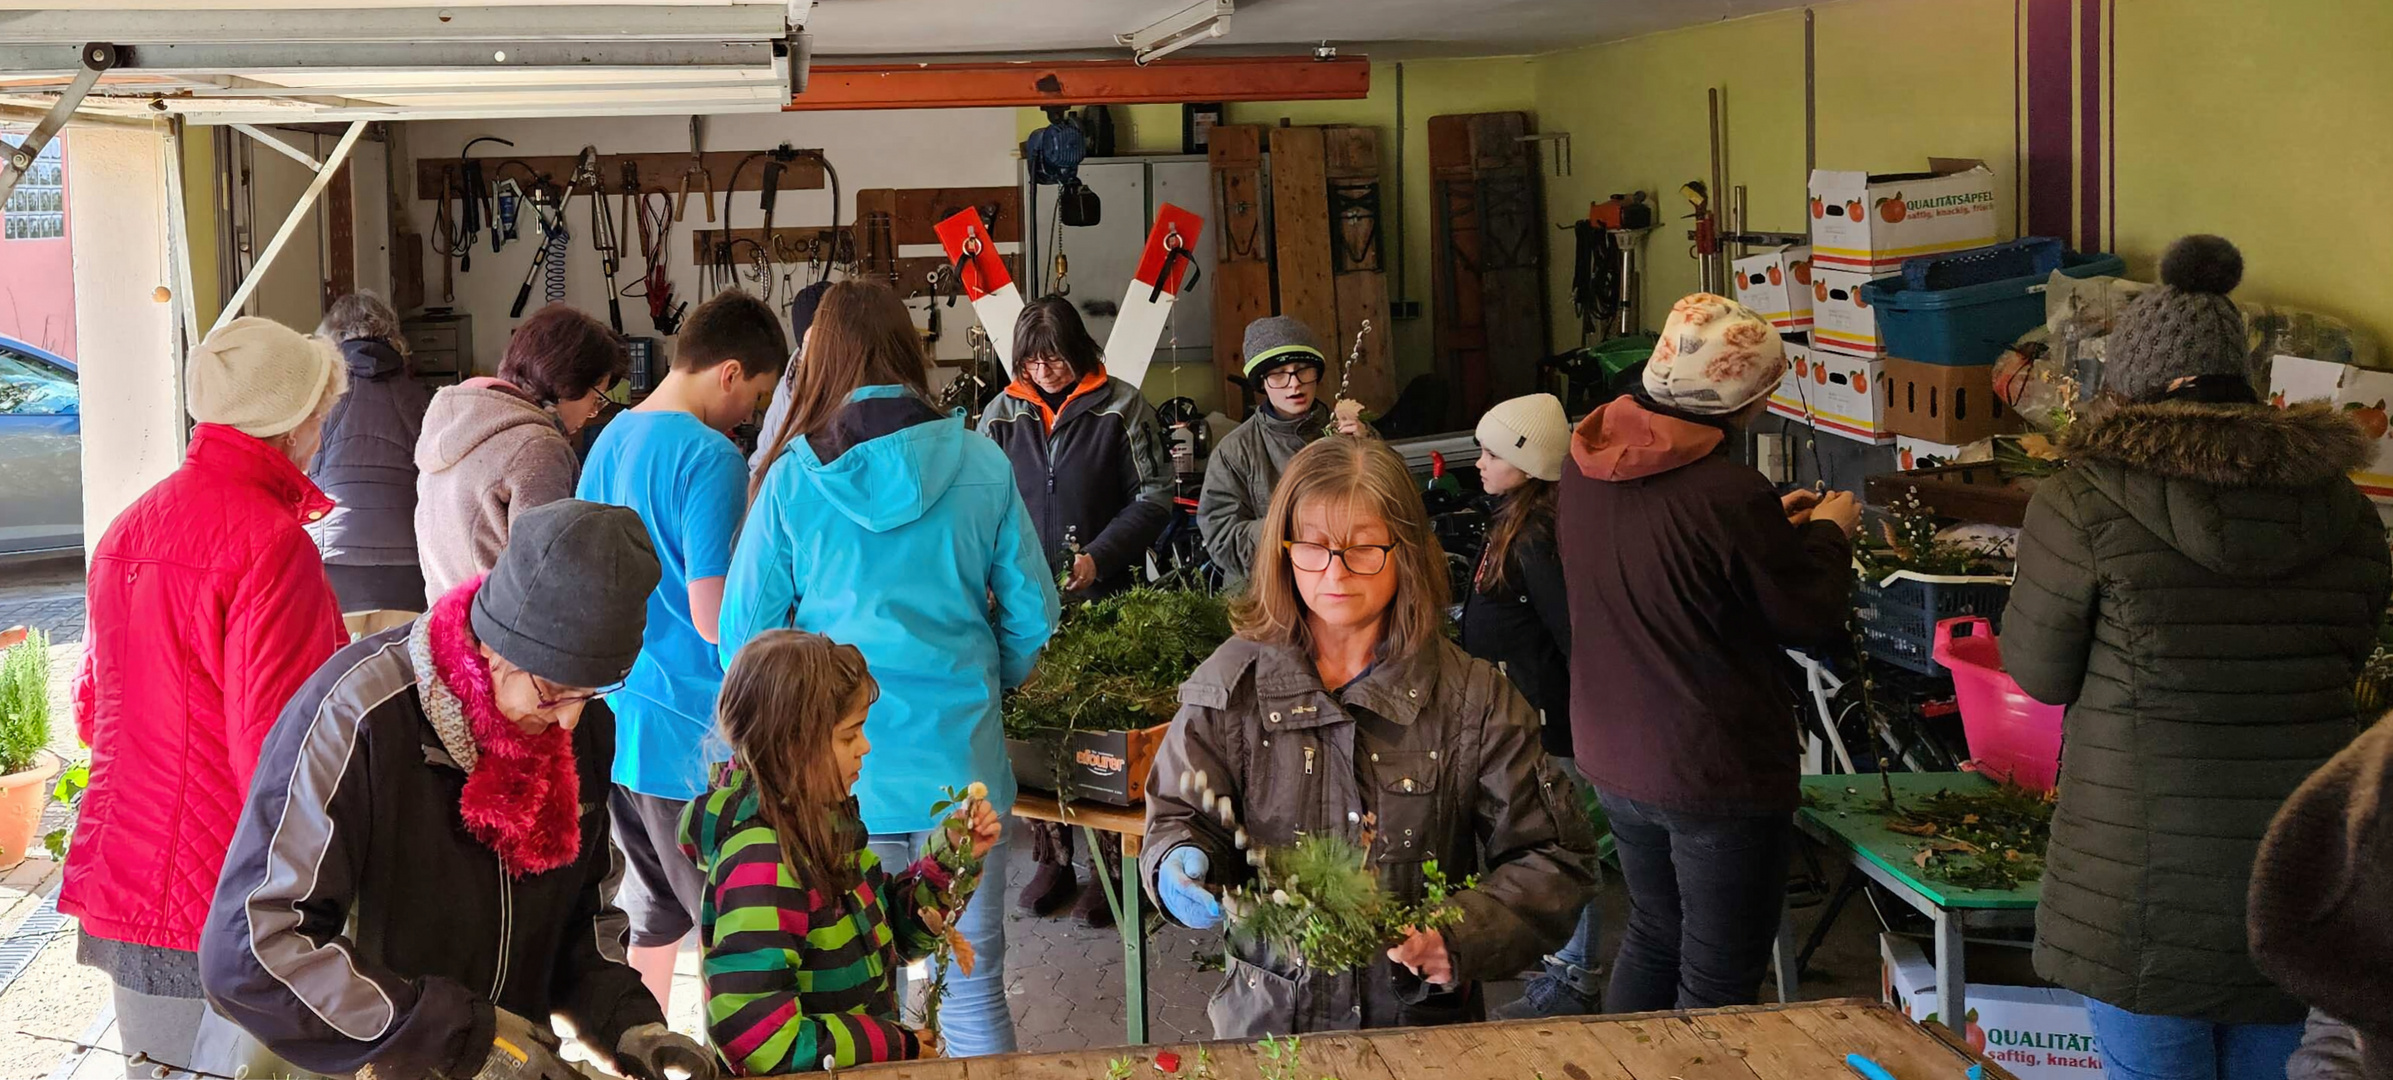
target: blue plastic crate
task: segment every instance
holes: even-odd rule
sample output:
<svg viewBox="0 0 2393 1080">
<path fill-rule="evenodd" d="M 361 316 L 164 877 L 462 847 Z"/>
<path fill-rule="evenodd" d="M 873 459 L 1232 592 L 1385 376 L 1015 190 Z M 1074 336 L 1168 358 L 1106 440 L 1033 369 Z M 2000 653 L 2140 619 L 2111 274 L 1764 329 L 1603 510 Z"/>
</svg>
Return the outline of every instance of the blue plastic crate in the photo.
<svg viewBox="0 0 2393 1080">
<path fill-rule="evenodd" d="M 1856 586 L 1853 603 L 1864 646 L 1872 657 L 1923 675 L 1941 675 L 1942 669 L 1932 655 L 1936 624 L 1945 619 L 1971 615 L 1987 616 L 1998 633 L 2012 583 L 2007 578 L 1986 576 L 1932 576 L 1899 571 L 1882 581 L 1863 579 Z"/>
<path fill-rule="evenodd" d="M 1907 288 L 1919 290 L 1944 290 L 1991 283 L 2027 276 L 2044 277 L 2064 265 L 2065 246 L 2060 239 L 2046 237 L 2029 237 L 2009 242 L 1940 255 L 1924 256 L 1906 260 L 1900 270 Z"/>
<path fill-rule="evenodd" d="M 2044 298 L 2038 289 L 2050 276 L 2038 274 L 1958 288 L 1926 290 L 1909 288 L 1901 275 L 1878 278 L 1861 287 L 1863 300 L 1876 311 L 1880 343 L 1887 356 L 1948 367 L 1992 364 L 2012 342 L 2044 322 Z M 2067 254 L 2059 272 L 2078 278 L 2122 275 L 2125 263 L 2115 256 L 2102 254 Z"/>
</svg>

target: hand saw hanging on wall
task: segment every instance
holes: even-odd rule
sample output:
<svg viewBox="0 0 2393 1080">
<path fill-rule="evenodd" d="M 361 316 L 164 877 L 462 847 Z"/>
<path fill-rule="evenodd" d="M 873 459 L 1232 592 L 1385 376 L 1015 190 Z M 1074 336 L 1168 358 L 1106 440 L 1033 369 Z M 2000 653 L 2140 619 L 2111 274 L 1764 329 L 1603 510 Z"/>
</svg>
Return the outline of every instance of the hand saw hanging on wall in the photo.
<svg viewBox="0 0 2393 1080">
<path fill-rule="evenodd" d="M 934 229 L 955 271 L 955 278 L 977 316 L 1009 377 L 1014 373 L 1011 352 L 1014 328 L 1024 307 L 1023 300 L 978 208 L 967 208 L 938 223 Z"/>
<path fill-rule="evenodd" d="M 1142 384 L 1179 293 L 1197 282 L 1196 244 L 1202 232 L 1203 218 L 1192 212 L 1168 203 L 1159 207 L 1136 270 L 1104 347 L 1107 372 L 1137 387 Z"/>
</svg>

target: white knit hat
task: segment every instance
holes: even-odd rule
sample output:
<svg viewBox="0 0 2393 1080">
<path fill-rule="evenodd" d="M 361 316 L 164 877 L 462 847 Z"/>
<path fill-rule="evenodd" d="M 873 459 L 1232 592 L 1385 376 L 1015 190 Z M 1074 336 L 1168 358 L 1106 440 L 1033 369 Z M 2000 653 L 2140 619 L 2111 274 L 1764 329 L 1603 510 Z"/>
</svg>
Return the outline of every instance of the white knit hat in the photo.
<svg viewBox="0 0 2393 1080">
<path fill-rule="evenodd" d="M 1538 480 L 1559 481 L 1572 430 L 1560 400 L 1551 394 L 1539 393 L 1509 399 L 1490 408 L 1476 427 L 1476 439 L 1482 448 Z"/>
<path fill-rule="evenodd" d="M 1769 321 L 1746 306 L 1715 294 L 1695 293 L 1681 299 L 1674 306 L 1643 373 L 1643 387 L 1654 402 L 1692 415 L 1723 415 L 1735 413 L 1770 393 L 1779 383 L 1788 365 L 1780 335 Z"/>
<path fill-rule="evenodd" d="M 189 354 L 185 372 L 187 410 L 197 422 L 225 425 L 262 439 L 284 434 L 300 426 L 323 405 L 347 390 L 344 366 L 336 348 L 266 318 L 241 317 L 213 332 Z"/>
</svg>

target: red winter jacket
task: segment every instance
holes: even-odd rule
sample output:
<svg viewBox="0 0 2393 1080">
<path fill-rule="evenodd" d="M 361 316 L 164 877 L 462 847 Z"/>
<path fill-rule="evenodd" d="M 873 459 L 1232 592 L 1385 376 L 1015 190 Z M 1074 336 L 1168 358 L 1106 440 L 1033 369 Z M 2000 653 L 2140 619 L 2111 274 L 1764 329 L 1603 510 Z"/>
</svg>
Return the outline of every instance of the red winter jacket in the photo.
<svg viewBox="0 0 2393 1080">
<path fill-rule="evenodd" d="M 179 950 L 194 950 L 265 738 L 285 703 L 348 638 L 316 548 L 301 525 L 323 517 L 334 505 L 279 451 L 231 427 L 200 424 L 181 468 L 137 499 L 108 529 L 90 558 L 86 654 L 77 685 L 79 734 L 92 750 L 90 776 L 59 894 L 59 907 L 97 937 Z"/>
</svg>

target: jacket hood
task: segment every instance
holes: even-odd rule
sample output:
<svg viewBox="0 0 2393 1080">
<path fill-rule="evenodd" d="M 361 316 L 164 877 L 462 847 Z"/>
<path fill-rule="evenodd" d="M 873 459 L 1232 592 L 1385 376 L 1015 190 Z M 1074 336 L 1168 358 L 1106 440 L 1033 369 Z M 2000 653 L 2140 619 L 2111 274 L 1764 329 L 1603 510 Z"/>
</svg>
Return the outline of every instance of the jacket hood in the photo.
<svg viewBox="0 0 2393 1080">
<path fill-rule="evenodd" d="M 2148 529 L 2199 565 L 2223 573 L 2275 576 L 2314 562 L 2344 544 L 2357 514 L 2375 512 L 2345 476 L 2372 458 L 2371 440 L 2357 423 L 2323 404 L 2301 404 L 2280 410 L 2269 406 L 2175 401 L 2124 406 L 2104 418 L 2078 426 L 2064 439 L 2063 455 L 2086 470 L 2087 479 Z"/>
<path fill-rule="evenodd" d="M 846 517 L 871 532 L 887 532 L 920 519 L 941 499 L 961 471 L 966 433 L 960 413 L 945 416 L 901 385 L 860 387 L 832 422 L 832 431 L 793 442 L 793 455 L 814 488 Z"/>
<path fill-rule="evenodd" d="M 1571 455 L 1582 474 L 1592 479 L 1613 482 L 1641 479 L 1684 467 L 1711 455 L 1725 439 L 1725 432 L 1719 428 L 1650 411 L 1632 397 L 1622 397 L 1598 407 L 1573 432 Z"/>
<path fill-rule="evenodd" d="M 404 369 L 403 356 L 386 341 L 376 338 L 352 339 L 341 344 L 340 349 L 350 375 L 354 378 L 379 380 L 399 375 Z"/>
<path fill-rule="evenodd" d="M 444 388 L 434 395 L 427 410 L 414 455 L 417 467 L 424 472 L 440 472 L 459 464 L 485 443 L 516 429 L 538 425 L 553 433 L 562 431 L 552 415 L 532 401 L 502 386 L 465 384 Z"/>
</svg>

